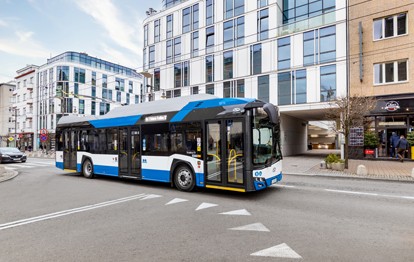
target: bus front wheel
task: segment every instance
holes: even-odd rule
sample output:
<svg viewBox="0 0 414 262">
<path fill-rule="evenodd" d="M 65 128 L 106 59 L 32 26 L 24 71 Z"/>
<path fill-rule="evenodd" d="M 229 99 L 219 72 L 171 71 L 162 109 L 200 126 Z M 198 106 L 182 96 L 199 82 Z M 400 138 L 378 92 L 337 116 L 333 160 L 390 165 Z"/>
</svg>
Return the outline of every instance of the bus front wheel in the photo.
<svg viewBox="0 0 414 262">
<path fill-rule="evenodd" d="M 181 191 L 186 191 L 188 192 L 193 190 L 195 186 L 195 178 L 193 173 L 191 169 L 186 165 L 180 165 L 175 171 L 174 177 L 174 181 L 177 188 Z"/>
<path fill-rule="evenodd" d="M 84 176 L 84 177 L 89 178 L 93 178 L 94 176 L 93 170 L 93 166 L 91 160 L 87 159 L 86 159 L 83 164 L 82 168 L 82 172 Z"/>
</svg>

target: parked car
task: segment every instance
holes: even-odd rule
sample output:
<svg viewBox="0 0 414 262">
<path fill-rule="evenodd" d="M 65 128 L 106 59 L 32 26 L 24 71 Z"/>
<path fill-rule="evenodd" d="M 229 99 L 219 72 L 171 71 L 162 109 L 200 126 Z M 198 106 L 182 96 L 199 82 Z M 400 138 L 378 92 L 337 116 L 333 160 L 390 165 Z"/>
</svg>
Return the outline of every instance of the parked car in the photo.
<svg viewBox="0 0 414 262">
<path fill-rule="evenodd" d="M 0 147 L 0 163 L 15 162 L 26 162 L 27 158 L 27 156 L 17 148 L 13 147 Z"/>
</svg>

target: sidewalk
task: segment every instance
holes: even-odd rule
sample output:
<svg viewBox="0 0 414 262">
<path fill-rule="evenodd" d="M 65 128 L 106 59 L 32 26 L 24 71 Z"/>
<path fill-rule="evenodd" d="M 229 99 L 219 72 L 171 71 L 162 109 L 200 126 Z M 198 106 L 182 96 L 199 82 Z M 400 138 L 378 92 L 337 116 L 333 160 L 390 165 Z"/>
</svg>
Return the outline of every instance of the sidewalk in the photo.
<svg viewBox="0 0 414 262">
<path fill-rule="evenodd" d="M 412 174 L 414 166 L 414 161 L 405 161 L 402 163 L 394 159 L 384 160 L 349 160 L 349 168 L 342 171 L 336 171 L 320 167 L 320 162 L 324 160 L 325 156 L 331 152 L 316 151 L 310 152 L 304 155 L 298 156 L 289 156 L 283 158 L 283 173 L 289 175 L 329 176 L 340 177 L 387 180 L 402 181 L 409 181 L 414 182 L 414 178 Z M 364 165 L 369 173 L 365 176 L 357 175 L 357 169 L 358 165 Z"/>
</svg>

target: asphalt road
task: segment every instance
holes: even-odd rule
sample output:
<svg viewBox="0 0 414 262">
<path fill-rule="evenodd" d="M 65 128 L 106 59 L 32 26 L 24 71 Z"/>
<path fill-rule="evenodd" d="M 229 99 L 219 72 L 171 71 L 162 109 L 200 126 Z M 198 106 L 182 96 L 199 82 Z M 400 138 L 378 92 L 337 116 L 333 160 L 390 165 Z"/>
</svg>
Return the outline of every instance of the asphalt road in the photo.
<svg viewBox="0 0 414 262">
<path fill-rule="evenodd" d="M 407 183 L 295 176 L 286 176 L 281 184 L 262 192 L 244 194 L 205 190 L 193 193 L 180 192 L 165 185 L 106 178 L 86 179 L 76 174 L 69 174 L 55 168 L 50 160 L 30 159 L 16 168 L 20 174 L 15 178 L 0 184 L 0 261 L 253 261 L 414 261 L 414 184 Z M 5 165 L 10 169 L 14 165 Z"/>
</svg>

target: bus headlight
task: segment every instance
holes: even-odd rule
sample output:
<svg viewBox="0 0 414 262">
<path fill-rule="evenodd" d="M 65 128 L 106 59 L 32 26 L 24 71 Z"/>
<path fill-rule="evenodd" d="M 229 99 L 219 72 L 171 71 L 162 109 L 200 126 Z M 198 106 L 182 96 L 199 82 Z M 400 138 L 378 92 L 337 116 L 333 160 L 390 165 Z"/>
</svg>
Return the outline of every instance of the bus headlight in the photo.
<svg viewBox="0 0 414 262">
<path fill-rule="evenodd" d="M 255 179 L 254 177 L 255 181 L 259 182 L 263 182 L 264 183 L 266 181 L 265 178 L 261 177 L 255 177 Z"/>
</svg>

